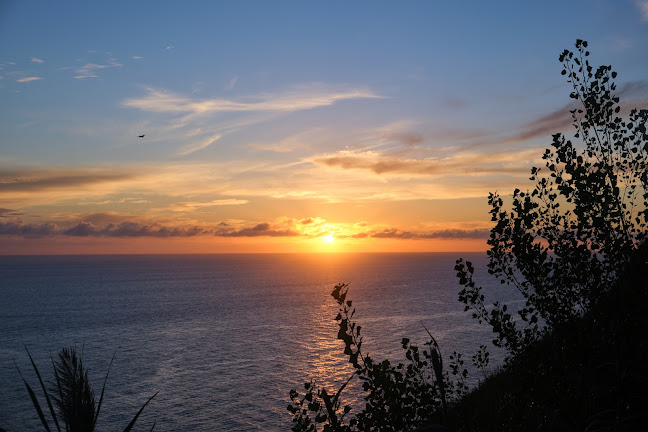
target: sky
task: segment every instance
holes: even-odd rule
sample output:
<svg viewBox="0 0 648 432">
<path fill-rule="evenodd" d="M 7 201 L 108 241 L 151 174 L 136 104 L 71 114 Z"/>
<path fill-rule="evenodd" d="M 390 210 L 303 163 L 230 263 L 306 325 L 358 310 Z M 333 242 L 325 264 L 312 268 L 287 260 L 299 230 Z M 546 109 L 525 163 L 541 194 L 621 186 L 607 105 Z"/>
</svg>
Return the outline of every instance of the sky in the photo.
<svg viewBox="0 0 648 432">
<path fill-rule="evenodd" d="M 648 0 L 504 1 L 256 1 L 154 2 L 20 1 L 0 0 L 0 254 L 338 252 L 484 251 L 491 224 L 486 200 L 490 191 L 505 195 L 532 186 L 528 179 L 531 166 L 542 166 L 541 156 L 555 132 L 571 133 L 569 87 L 560 72 L 559 54 L 580 38 L 588 41 L 593 65 L 611 64 L 618 73 L 617 82 L 622 101 L 648 107 Z"/>
</svg>

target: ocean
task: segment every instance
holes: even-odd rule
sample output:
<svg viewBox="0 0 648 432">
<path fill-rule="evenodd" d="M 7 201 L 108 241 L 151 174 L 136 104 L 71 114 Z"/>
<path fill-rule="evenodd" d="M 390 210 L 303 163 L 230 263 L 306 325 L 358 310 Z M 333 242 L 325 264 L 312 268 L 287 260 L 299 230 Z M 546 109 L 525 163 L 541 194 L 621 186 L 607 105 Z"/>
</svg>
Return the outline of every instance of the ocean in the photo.
<svg viewBox="0 0 648 432">
<path fill-rule="evenodd" d="M 405 336 L 422 347 L 427 335 L 424 326 L 436 337 L 445 358 L 454 350 L 464 353 L 467 365 L 479 344 L 491 345 L 492 330 L 477 323 L 456 299 L 460 288 L 453 267 L 459 256 L 473 261 L 493 298 L 515 303 L 519 298 L 485 274 L 486 254 L 468 253 L 391 254 L 265 254 L 61 256 L 0 256 L 0 427 L 8 431 L 41 430 L 38 418 L 16 368 L 16 364 L 38 395 L 42 394 L 25 349 L 30 351 L 47 382 L 52 378 L 51 358 L 63 347 L 75 347 L 82 355 L 91 380 L 98 394 L 111 359 L 115 355 L 99 420 L 99 430 L 122 430 L 149 396 L 158 393 L 139 419 L 135 430 L 148 431 L 155 421 L 157 431 L 289 431 L 292 419 L 287 410 L 290 389 L 302 389 L 303 382 L 312 378 L 331 390 L 353 372 L 343 353 L 343 343 L 335 338 L 337 305 L 329 293 L 338 282 L 350 283 L 348 296 L 357 310 L 355 319 L 363 328 L 363 351 L 375 358 L 406 361 L 399 341 Z M 358 389 L 351 387 L 345 394 L 354 407 L 360 407 Z M 492 366 L 501 361 L 501 353 L 494 352 Z M 471 383 L 477 382 L 481 372 L 471 374 Z"/>
</svg>

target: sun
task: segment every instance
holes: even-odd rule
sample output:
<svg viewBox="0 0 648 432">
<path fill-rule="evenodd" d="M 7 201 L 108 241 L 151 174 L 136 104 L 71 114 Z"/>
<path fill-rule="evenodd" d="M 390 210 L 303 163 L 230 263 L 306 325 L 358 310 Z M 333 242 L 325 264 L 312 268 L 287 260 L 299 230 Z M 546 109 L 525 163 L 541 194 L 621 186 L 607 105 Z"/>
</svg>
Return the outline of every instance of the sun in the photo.
<svg viewBox="0 0 648 432">
<path fill-rule="evenodd" d="M 323 241 L 327 243 L 333 243 L 334 241 L 334 236 L 331 234 L 329 234 L 323 237 Z"/>
</svg>

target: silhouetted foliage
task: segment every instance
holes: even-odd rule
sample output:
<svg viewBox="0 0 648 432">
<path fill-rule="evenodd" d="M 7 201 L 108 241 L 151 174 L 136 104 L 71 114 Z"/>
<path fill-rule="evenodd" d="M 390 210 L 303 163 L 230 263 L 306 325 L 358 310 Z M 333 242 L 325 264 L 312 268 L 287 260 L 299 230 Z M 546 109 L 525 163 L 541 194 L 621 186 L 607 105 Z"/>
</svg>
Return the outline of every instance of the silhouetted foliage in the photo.
<svg viewBox="0 0 648 432">
<path fill-rule="evenodd" d="M 648 356 L 648 342 L 645 336 L 648 331 L 648 315 L 645 310 L 648 299 L 648 243 L 643 243 L 633 255 L 618 283 L 602 293 L 600 298 L 584 315 L 559 324 L 510 359 L 506 368 L 491 376 L 474 391 L 462 400 L 456 408 L 458 417 L 462 418 L 463 431 L 498 430 L 546 430 L 627 431 L 646 430 L 648 419 L 644 401 L 648 380 L 645 371 L 645 360 Z"/>
<path fill-rule="evenodd" d="M 531 191 L 514 190 L 511 210 L 505 211 L 503 199 L 497 194 L 490 194 L 491 216 L 496 225 L 491 229 L 488 271 L 503 283 L 514 287 L 525 297 L 525 306 L 515 313 L 499 302 L 487 307 L 482 288 L 475 284 L 473 264 L 459 259 L 455 268 L 462 288 L 458 297 L 479 321 L 489 324 L 496 335 L 493 344 L 506 348 L 509 354 L 506 367 L 463 400 L 460 408 L 465 430 L 640 430 L 648 423 L 641 397 L 648 383 L 643 362 L 648 356 L 648 345 L 644 342 L 648 324 L 645 313 L 648 291 L 648 135 L 646 130 L 648 111 L 634 109 L 623 115 L 613 79 L 618 75 L 608 66 L 592 67 L 588 60 L 587 42 L 577 39 L 575 52 L 566 50 L 558 57 L 572 89 L 570 97 L 581 105 L 571 111 L 577 145 L 560 134 L 553 135 L 552 147 L 544 152 L 545 168 L 532 168 L 531 180 L 537 182 Z"/>
<path fill-rule="evenodd" d="M 344 342 L 344 351 L 355 370 L 343 386 L 332 395 L 312 380 L 304 384 L 305 393 L 301 394 L 295 390 L 290 391 L 291 404 L 287 408 L 293 415 L 293 431 L 315 431 L 320 429 L 326 431 L 394 431 L 413 430 L 434 424 L 441 430 L 446 430 L 442 425 L 446 423 L 450 404 L 460 399 L 468 390 L 465 380 L 468 373 L 461 355 L 455 352 L 449 357 L 453 380 L 444 369 L 442 356 L 437 342 L 429 332 L 430 339 L 423 350 L 412 344 L 408 338 L 402 338 L 402 344 L 407 362 L 394 365 L 388 360 L 377 361 L 362 352 L 361 326 L 353 321 L 355 310 L 352 306 L 352 301 L 347 299 L 348 284 L 338 284 L 331 293 L 339 305 L 339 312 L 335 318 L 339 327 L 337 338 Z M 365 407 L 354 413 L 349 405 L 342 408 L 341 394 L 348 384 L 354 377 L 359 380 L 364 393 Z M 350 420 L 345 420 L 350 413 Z"/>
<path fill-rule="evenodd" d="M 587 42 L 577 40 L 575 53 L 567 50 L 560 55 L 563 71 L 573 89 L 570 96 L 582 106 L 571 111 L 576 138 L 583 142 L 577 145 L 559 133 L 553 136 L 552 148 L 546 150 L 543 157 L 547 169 L 533 168 L 531 172 L 535 187 L 529 191 L 514 190 L 511 211 L 505 211 L 503 199 L 496 193 L 489 194 L 490 214 L 496 225 L 491 229 L 488 271 L 503 283 L 514 287 L 525 297 L 526 305 L 516 314 L 511 313 L 504 304 L 497 302 L 487 308 L 484 295 L 473 279 L 474 268 L 471 263 L 459 259 L 455 268 L 463 288 L 459 295 L 467 310 L 472 309 L 474 317 L 491 325 L 496 334 L 495 345 L 504 347 L 512 354 L 518 353 L 531 343 L 538 340 L 545 331 L 586 313 L 619 279 L 638 245 L 646 239 L 648 218 L 648 135 L 646 129 L 648 110 L 632 110 L 626 118 L 618 116 L 621 110 L 613 79 L 618 75 L 608 66 L 601 66 L 594 71 L 588 60 Z"/>
<path fill-rule="evenodd" d="M 545 168 L 532 168 L 533 190 L 514 190 L 511 210 L 504 210 L 504 201 L 496 192 L 489 195 L 493 226 L 488 243 L 488 272 L 501 282 L 517 289 L 525 299 L 524 307 L 515 312 L 499 301 L 487 306 L 483 289 L 475 283 L 473 263 L 459 259 L 455 267 L 462 288 L 458 298 L 480 323 L 489 324 L 496 336 L 492 343 L 507 350 L 506 364 L 469 392 L 464 380 L 467 373 L 459 353 L 449 356 L 454 382 L 444 370 L 439 346 L 431 335 L 424 351 L 402 339 L 409 363 L 392 366 L 388 360 L 377 362 L 362 353 L 361 327 L 352 321 L 355 310 L 346 298 L 347 284 L 337 285 L 332 294 L 340 306 L 338 338 L 356 372 L 332 397 L 312 381 L 305 384 L 304 396 L 292 389 L 289 410 L 293 415 L 293 431 L 366 431 L 461 430 L 466 431 L 645 430 L 648 420 L 643 399 L 648 383 L 644 365 L 648 354 L 648 316 L 645 312 L 648 296 L 648 109 L 622 112 L 613 79 L 618 75 L 607 65 L 594 70 L 588 61 L 587 41 L 577 40 L 575 53 L 565 49 L 559 58 L 572 89 L 570 97 L 581 105 L 571 111 L 577 145 L 560 134 L 553 135 L 552 147 L 544 152 Z M 354 412 L 348 405 L 341 409 L 340 394 L 354 376 L 361 380 L 366 406 L 345 422 L 346 416 Z M 490 357 L 484 344 L 472 358 L 474 366 L 485 371 Z"/>
<path fill-rule="evenodd" d="M 48 392 L 40 373 L 29 351 L 27 351 L 33 369 L 36 374 L 56 430 L 60 432 L 63 424 L 65 432 L 94 432 L 96 428 L 112 360 L 106 374 L 98 403 L 96 400 L 94 391 L 88 379 L 88 371 L 83 365 L 82 359 L 78 356 L 74 348 L 62 348 L 56 361 L 52 359 L 54 380 L 51 384 Z M 37 413 L 45 430 L 49 432 L 52 430 L 39 401 L 31 387 L 18 369 Z M 125 428 L 123 432 L 130 432 L 146 406 L 155 397 L 157 393 L 147 400 Z M 155 423 L 150 430 L 154 429 Z"/>
</svg>

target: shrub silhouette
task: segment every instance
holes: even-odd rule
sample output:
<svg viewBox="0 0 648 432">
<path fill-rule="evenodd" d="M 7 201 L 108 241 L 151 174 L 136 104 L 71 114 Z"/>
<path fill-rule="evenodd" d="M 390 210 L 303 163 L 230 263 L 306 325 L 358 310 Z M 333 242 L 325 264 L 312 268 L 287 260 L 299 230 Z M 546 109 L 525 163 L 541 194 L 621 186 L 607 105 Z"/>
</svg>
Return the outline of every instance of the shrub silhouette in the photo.
<svg viewBox="0 0 648 432">
<path fill-rule="evenodd" d="M 422 350 L 411 344 L 408 338 L 401 340 L 407 362 L 393 365 L 387 360 L 376 361 L 362 351 L 361 326 L 353 321 L 355 310 L 352 306 L 352 301 L 347 299 L 348 284 L 341 284 L 336 286 L 331 294 L 339 305 L 339 313 L 335 318 L 339 327 L 337 338 L 344 342 L 344 351 L 355 370 L 344 385 L 332 395 L 312 381 L 305 383 L 303 395 L 295 390 L 290 391 L 291 404 L 287 408 L 293 415 L 293 431 L 316 431 L 320 424 L 324 431 L 346 431 L 363 430 L 390 431 L 413 430 L 430 423 L 441 424 L 446 421 L 449 403 L 457 400 L 468 390 L 464 380 L 467 374 L 460 355 L 453 352 L 450 366 L 453 372 L 454 381 L 444 369 L 440 349 L 432 334 Z M 359 380 L 365 393 L 365 407 L 345 423 L 345 418 L 353 409 L 348 405 L 341 408 L 341 393 L 354 377 Z"/>
<path fill-rule="evenodd" d="M 473 263 L 459 258 L 455 267 L 461 287 L 458 298 L 480 323 L 489 324 L 496 336 L 492 343 L 508 351 L 504 367 L 468 394 L 463 378 L 466 374 L 460 354 L 452 353 L 450 368 L 455 380 L 443 369 L 440 350 L 433 336 L 423 351 L 402 339 L 409 363 L 393 366 L 387 361 L 377 362 L 362 353 L 361 327 L 351 320 L 355 311 L 347 297 L 347 284 L 337 285 L 332 294 L 340 306 L 338 338 L 356 371 L 333 396 L 313 382 L 306 383 L 304 396 L 292 389 L 289 410 L 293 415 L 293 431 L 341 431 L 370 430 L 390 431 L 433 430 L 638 430 L 648 424 L 642 400 L 647 384 L 644 361 L 648 356 L 648 344 L 644 341 L 648 326 L 648 317 L 643 311 L 648 300 L 648 109 L 622 111 L 614 80 L 617 75 L 610 66 L 591 67 L 587 41 L 577 40 L 575 53 L 566 49 L 559 58 L 572 89 L 570 96 L 579 105 L 571 111 L 578 146 L 559 133 L 554 135 L 551 147 L 544 152 L 545 168 L 532 168 L 531 180 L 536 182 L 533 190 L 514 190 L 511 210 L 504 210 L 504 201 L 496 192 L 489 195 L 493 226 L 488 243 L 488 272 L 504 284 L 512 286 L 524 296 L 525 306 L 516 312 L 499 302 L 487 306 L 483 289 L 475 283 Z M 366 406 L 345 422 L 352 407 L 341 408 L 341 392 L 355 376 L 362 382 Z M 482 369 L 488 362 L 489 354 L 484 345 L 473 357 L 473 363 Z"/>
<path fill-rule="evenodd" d="M 505 284 L 515 287 L 526 299 L 526 306 L 514 316 L 505 305 L 495 302 L 491 308 L 486 307 L 482 290 L 473 279 L 474 268 L 471 263 L 460 259 L 455 266 L 462 288 L 459 298 L 479 321 L 488 323 L 496 334 L 495 344 L 504 347 L 512 354 L 517 354 L 547 331 L 586 313 L 619 280 L 637 247 L 646 240 L 648 217 L 648 135 L 646 129 L 648 110 L 631 110 L 626 119 L 619 116 L 621 110 L 614 80 L 618 74 L 608 66 L 600 66 L 595 72 L 588 60 L 587 41 L 576 40 L 576 53 L 566 50 L 560 55 L 563 71 L 573 90 L 569 96 L 581 105 L 570 111 L 576 131 L 574 137 L 583 141 L 579 147 L 559 133 L 553 136 L 552 148 L 546 150 L 543 156 L 547 170 L 533 167 L 530 179 L 536 181 L 535 187 L 525 192 L 514 190 L 512 209 L 506 212 L 501 196 L 491 192 L 489 199 L 492 221 L 496 223 L 490 234 L 488 272 Z"/>
</svg>

